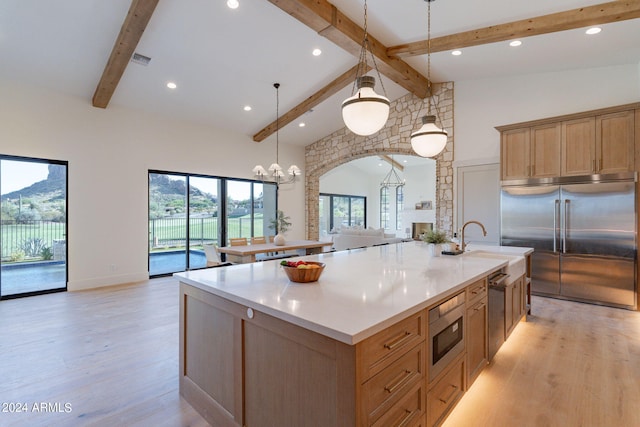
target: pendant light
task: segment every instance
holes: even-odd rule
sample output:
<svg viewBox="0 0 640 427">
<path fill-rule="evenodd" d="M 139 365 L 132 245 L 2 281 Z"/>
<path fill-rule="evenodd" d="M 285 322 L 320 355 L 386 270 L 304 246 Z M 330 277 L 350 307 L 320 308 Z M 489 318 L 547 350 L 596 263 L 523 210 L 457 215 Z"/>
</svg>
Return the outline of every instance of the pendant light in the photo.
<svg viewBox="0 0 640 427">
<path fill-rule="evenodd" d="M 261 165 L 257 165 L 253 168 L 253 172 L 260 180 L 265 181 L 274 182 L 278 184 L 285 184 L 294 182 L 297 176 L 301 175 L 301 170 L 295 165 L 291 165 L 287 170 L 288 177 L 287 179 L 283 169 L 279 164 L 279 91 L 280 83 L 274 83 L 274 87 L 276 91 L 276 162 L 271 164 L 267 170 Z"/>
<path fill-rule="evenodd" d="M 401 178 L 395 169 L 395 163 L 392 155 L 391 158 L 391 169 L 384 178 L 380 184 L 382 188 L 397 187 L 401 187 L 405 185 L 405 180 Z"/>
<path fill-rule="evenodd" d="M 367 24 L 367 1 L 364 2 L 364 35 L 354 85 L 355 92 L 352 88 L 352 96 L 343 101 L 342 106 L 342 115 L 345 125 L 354 133 L 358 135 L 365 136 L 371 135 L 382 129 L 388 120 L 390 105 L 389 99 L 385 96 L 377 94 L 374 90 L 375 82 L 375 77 L 364 75 L 367 70 L 367 50 L 369 50 L 374 67 L 379 79 L 384 93 L 386 94 L 368 39 Z"/>
<path fill-rule="evenodd" d="M 431 105 L 432 87 L 430 71 L 431 67 L 431 2 L 436 0 L 425 0 L 428 4 L 428 26 L 427 75 L 428 85 L 427 89 L 428 105 L 428 111 L 427 116 L 422 117 L 422 127 L 418 130 L 412 133 L 410 139 L 413 150 L 420 156 L 425 157 L 433 157 L 439 154 L 445 147 L 447 142 L 448 134 L 445 130 L 437 127 L 436 123 L 436 116 L 431 114 Z"/>
</svg>

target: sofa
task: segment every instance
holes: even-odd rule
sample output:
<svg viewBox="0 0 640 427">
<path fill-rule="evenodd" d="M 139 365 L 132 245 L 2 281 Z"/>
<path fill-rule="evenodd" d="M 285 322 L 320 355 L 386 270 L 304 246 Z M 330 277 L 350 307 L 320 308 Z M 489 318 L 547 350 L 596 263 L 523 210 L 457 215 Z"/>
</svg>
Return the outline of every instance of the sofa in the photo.
<svg viewBox="0 0 640 427">
<path fill-rule="evenodd" d="M 392 244 L 401 242 L 403 240 L 394 235 L 396 234 L 384 233 L 384 229 L 378 229 L 370 228 L 364 229 L 361 227 L 343 227 L 332 233 L 333 239 L 333 248 L 337 251 L 386 244 Z"/>
</svg>

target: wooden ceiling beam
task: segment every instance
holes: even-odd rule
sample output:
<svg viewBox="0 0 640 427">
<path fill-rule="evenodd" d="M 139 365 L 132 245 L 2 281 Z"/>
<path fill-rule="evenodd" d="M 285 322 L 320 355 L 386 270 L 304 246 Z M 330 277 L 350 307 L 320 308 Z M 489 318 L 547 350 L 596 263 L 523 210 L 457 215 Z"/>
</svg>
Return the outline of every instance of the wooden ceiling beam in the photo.
<svg viewBox="0 0 640 427">
<path fill-rule="evenodd" d="M 341 90 L 349 84 L 354 82 L 356 76 L 358 65 L 356 65 L 335 79 L 330 83 L 286 113 L 279 118 L 277 123 L 274 121 L 253 136 L 253 141 L 260 142 L 276 132 L 277 126 L 281 128 L 285 126 L 304 114 Z M 365 70 L 370 70 L 370 67 Z"/>
<path fill-rule="evenodd" d="M 92 102 L 94 107 L 103 108 L 107 107 L 128 64 L 156 7 L 159 0 L 132 0 L 128 13 L 122 26 L 100 80 L 93 96 Z"/>
<path fill-rule="evenodd" d="M 404 166 L 396 161 L 391 157 L 387 155 L 382 155 L 380 156 L 381 160 L 385 161 L 397 169 L 401 171 L 404 171 Z"/>
<path fill-rule="evenodd" d="M 438 52 L 527 37 L 621 21 L 640 18 L 640 0 L 620 0 L 536 17 L 435 38 L 431 38 L 431 52 Z M 387 48 L 387 56 L 400 58 L 428 54 L 428 40 L 423 40 Z"/>
<path fill-rule="evenodd" d="M 359 58 L 364 35 L 364 29 L 350 19 L 333 5 L 325 0 L 268 0 L 273 4 L 323 36 L 327 38 L 353 55 Z M 426 96 L 428 81 L 424 76 L 401 59 L 388 57 L 387 52 L 388 48 L 369 34 L 368 38 L 379 72 L 410 92 L 421 98 Z"/>
</svg>

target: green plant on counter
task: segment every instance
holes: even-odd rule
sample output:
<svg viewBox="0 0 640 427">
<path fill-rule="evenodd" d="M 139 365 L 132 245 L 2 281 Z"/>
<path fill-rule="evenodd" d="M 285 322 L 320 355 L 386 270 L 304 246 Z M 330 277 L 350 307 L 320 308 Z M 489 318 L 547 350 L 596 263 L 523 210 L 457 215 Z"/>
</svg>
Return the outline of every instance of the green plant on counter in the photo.
<svg viewBox="0 0 640 427">
<path fill-rule="evenodd" d="M 447 236 L 446 232 L 442 230 L 430 230 L 425 233 L 423 237 L 423 241 L 428 243 L 439 244 L 447 243 L 450 241 Z"/>
</svg>

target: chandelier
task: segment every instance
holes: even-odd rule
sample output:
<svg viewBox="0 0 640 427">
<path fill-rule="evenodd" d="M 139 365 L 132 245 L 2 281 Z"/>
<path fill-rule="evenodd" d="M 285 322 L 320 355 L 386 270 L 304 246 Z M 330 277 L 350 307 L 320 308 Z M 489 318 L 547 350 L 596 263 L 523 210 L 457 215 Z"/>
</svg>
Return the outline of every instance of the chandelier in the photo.
<svg viewBox="0 0 640 427">
<path fill-rule="evenodd" d="M 393 159 L 392 155 L 390 161 L 391 165 L 391 169 L 384 178 L 380 184 L 382 188 L 397 187 L 401 187 L 405 185 L 405 180 L 401 178 L 395 168 L 395 162 Z"/>
<path fill-rule="evenodd" d="M 428 85 L 427 89 L 428 107 L 427 116 L 422 117 L 422 127 L 418 130 L 412 133 L 410 139 L 413 150 L 420 156 L 425 157 L 433 157 L 439 154 L 445 148 L 448 136 L 447 132 L 443 129 L 437 127 L 436 122 L 436 116 L 431 114 L 431 107 L 432 87 L 430 71 L 431 71 L 431 2 L 436 0 L 425 0 L 428 4 L 428 12 L 427 67 L 427 75 Z"/>
<path fill-rule="evenodd" d="M 371 135 L 379 131 L 386 123 L 389 115 L 390 103 L 385 91 L 368 38 L 367 25 L 367 2 L 364 0 L 364 34 L 354 85 L 352 89 L 352 95 L 342 102 L 342 115 L 345 125 L 354 133 L 358 135 L 365 136 Z M 374 68 L 378 76 L 385 96 L 379 95 L 374 91 L 375 81 L 375 77 L 365 75 L 368 69 L 366 56 L 368 49 Z"/>
<path fill-rule="evenodd" d="M 301 170 L 295 165 L 291 165 L 287 170 L 287 174 L 285 174 L 284 170 L 279 164 L 279 90 L 280 84 L 275 82 L 273 86 L 276 90 L 276 162 L 271 164 L 267 170 L 261 165 L 256 165 L 253 169 L 253 174 L 263 181 L 273 182 L 279 184 L 293 183 L 297 176 L 301 175 Z"/>
</svg>

